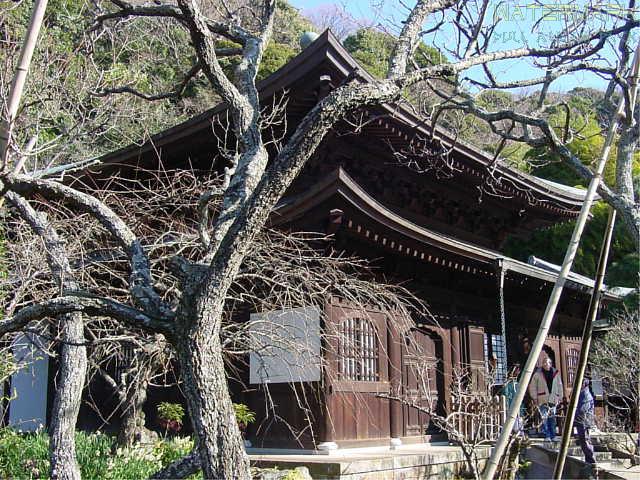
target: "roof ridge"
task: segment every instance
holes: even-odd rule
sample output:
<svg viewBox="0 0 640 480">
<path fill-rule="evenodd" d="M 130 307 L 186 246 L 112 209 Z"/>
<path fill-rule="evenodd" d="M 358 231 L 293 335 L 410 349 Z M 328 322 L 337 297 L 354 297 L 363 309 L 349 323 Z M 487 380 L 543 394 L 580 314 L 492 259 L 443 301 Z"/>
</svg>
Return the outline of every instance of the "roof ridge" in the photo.
<svg viewBox="0 0 640 480">
<path fill-rule="evenodd" d="M 319 37 L 292 59 L 257 85 L 261 99 L 270 98 L 275 92 L 293 83 L 303 74 L 326 61 L 331 62 L 346 78 L 357 71 L 360 81 L 375 82 L 374 77 L 363 69 L 344 47 L 330 30 L 326 29 Z M 556 184 L 518 170 L 501 162 L 496 163 L 490 154 L 469 143 L 460 140 L 443 127 L 436 125 L 435 130 L 439 138 L 447 143 L 465 158 L 474 160 L 486 168 L 492 163 L 501 175 L 541 194 L 550 196 L 565 205 L 571 205 L 570 211 L 580 205 L 584 197 L 576 189 L 563 188 Z M 219 104 L 185 121 L 154 134 L 143 144 L 133 144 L 102 156 L 99 161 L 106 166 L 123 163 L 184 137 L 191 132 L 210 127 L 210 119 L 226 109 L 226 103 Z M 391 117 L 403 123 L 410 129 L 421 129 L 429 137 L 432 125 L 429 119 L 418 114 L 403 104 L 382 104 L 381 108 L 386 109 Z M 298 77 L 286 77 L 298 71 Z"/>
</svg>

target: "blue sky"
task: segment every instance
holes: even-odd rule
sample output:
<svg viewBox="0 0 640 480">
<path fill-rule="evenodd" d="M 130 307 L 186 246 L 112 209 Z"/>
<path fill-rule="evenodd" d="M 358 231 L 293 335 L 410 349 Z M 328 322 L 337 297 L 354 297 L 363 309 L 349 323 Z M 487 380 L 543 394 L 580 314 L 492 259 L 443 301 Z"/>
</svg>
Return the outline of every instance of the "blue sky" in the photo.
<svg viewBox="0 0 640 480">
<path fill-rule="evenodd" d="M 494 50 L 503 50 L 517 48 L 525 45 L 536 46 L 547 36 L 559 31 L 563 24 L 562 15 L 549 13 L 560 8 L 572 8 L 583 12 L 585 0 L 578 0 L 562 2 L 558 0 L 545 0 L 542 6 L 531 0 L 509 0 L 505 3 L 496 1 L 490 12 L 502 18 L 493 36 Z M 325 0 L 290 0 L 291 4 L 304 12 L 311 12 L 323 9 L 330 5 L 336 5 L 344 9 L 360 24 L 379 25 L 388 31 L 397 33 L 400 20 L 407 15 L 399 0 L 338 0 L 334 2 Z M 493 64 L 493 70 L 499 80 L 509 81 L 540 76 L 542 71 L 527 60 L 513 60 Z M 606 88 L 606 81 L 589 72 L 582 72 L 557 80 L 552 86 L 553 91 L 567 91 L 577 86 L 583 87 Z M 454 31 L 450 24 L 445 24 L 436 34 L 424 39 L 425 43 L 438 46 L 455 44 Z M 614 0 L 605 1 L 601 2 L 607 8 L 621 10 L 614 4 Z M 469 71 L 469 76 L 477 78 L 482 75 L 480 69 Z M 546 19 L 541 23 L 536 32 L 532 32 L 536 23 L 543 15 Z M 616 59 L 612 50 L 606 55 L 610 61 Z M 407 0 L 406 4 L 413 5 L 413 1 Z M 639 37 L 636 31 L 635 38 Z"/>
</svg>

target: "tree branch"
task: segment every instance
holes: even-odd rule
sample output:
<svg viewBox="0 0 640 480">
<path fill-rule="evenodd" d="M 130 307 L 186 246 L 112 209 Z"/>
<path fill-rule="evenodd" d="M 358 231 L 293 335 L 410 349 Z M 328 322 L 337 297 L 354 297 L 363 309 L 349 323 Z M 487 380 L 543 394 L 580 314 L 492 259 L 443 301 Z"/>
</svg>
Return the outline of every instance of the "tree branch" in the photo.
<svg viewBox="0 0 640 480">
<path fill-rule="evenodd" d="M 61 200 L 91 214 L 114 236 L 128 256 L 131 270 L 130 279 L 130 290 L 135 302 L 142 306 L 145 311 L 152 315 L 160 317 L 169 317 L 173 315 L 169 306 L 165 304 L 154 290 L 152 280 L 149 261 L 140 241 L 122 219 L 111 209 L 95 197 L 54 181 L 33 178 L 21 175 L 6 174 L 2 179 L 6 188 L 27 197 L 40 194 L 49 199 L 56 199 Z"/>
<path fill-rule="evenodd" d="M 204 73 L 213 87 L 229 105 L 235 137 L 238 143 L 237 162 L 223 199 L 220 213 L 214 227 L 214 238 L 209 244 L 209 251 L 206 258 L 210 259 L 215 253 L 242 203 L 250 196 L 263 173 L 269 158 L 262 139 L 260 126 L 261 120 L 260 101 L 255 81 L 262 56 L 271 35 L 276 5 L 275 0 L 263 0 L 259 36 L 247 35 L 243 44 L 242 56 L 236 68 L 233 83 L 224 73 L 218 61 L 215 51 L 215 41 L 207 27 L 207 20 L 200 10 L 197 2 L 190 0 L 177 0 L 183 14 Z"/>
<path fill-rule="evenodd" d="M 88 297 L 77 296 L 80 292 L 74 293 L 74 295 L 62 296 L 24 307 L 12 316 L 0 321 L 0 336 L 19 330 L 31 322 L 74 312 L 81 312 L 87 315 L 109 317 L 120 321 L 132 327 L 141 328 L 151 332 L 156 332 L 171 334 L 173 330 L 173 325 L 170 318 L 165 318 L 152 317 L 141 311 L 110 299 L 98 297 Z"/>
<path fill-rule="evenodd" d="M 180 8 L 170 4 L 135 6 L 131 3 L 119 0 L 111 0 L 111 2 L 119 8 L 119 10 L 101 15 L 97 17 L 90 31 L 96 30 L 102 27 L 104 23 L 110 20 L 132 17 L 161 17 L 172 18 L 182 23 L 186 20 Z M 229 22 L 217 22 L 206 18 L 206 27 L 212 33 L 220 35 L 236 43 L 244 45 L 246 40 L 251 34 L 239 26 Z"/>
<path fill-rule="evenodd" d="M 95 96 L 102 97 L 112 94 L 117 94 L 128 93 L 148 101 L 155 101 L 172 98 L 178 98 L 181 96 L 191 79 L 195 77 L 202 68 L 200 63 L 196 63 L 185 75 L 181 83 L 176 86 L 172 91 L 154 95 L 150 95 L 128 86 L 124 86 L 115 88 L 108 88 L 94 93 Z M 241 50 L 235 49 L 226 49 L 238 52 Z"/>
<path fill-rule="evenodd" d="M 604 48 L 607 39 L 611 37 L 640 27 L 640 19 L 628 21 L 625 25 L 606 30 L 599 31 L 559 45 L 552 48 L 520 48 L 480 54 L 454 63 L 436 65 L 412 72 L 396 80 L 399 85 L 406 87 L 428 78 L 444 77 L 458 73 L 478 65 L 482 65 L 501 60 L 532 57 L 539 58 L 551 58 L 571 50 L 577 47 L 581 47 L 594 41 L 598 43 L 591 49 L 590 54 L 594 54 L 596 50 Z M 581 60 L 586 55 L 580 54 L 566 56 L 563 60 Z"/>
<path fill-rule="evenodd" d="M 420 0 L 411 11 L 399 36 L 390 60 L 389 74 L 389 78 L 396 78 L 406 73 L 408 62 L 419 43 L 422 27 L 428 15 L 435 12 L 440 11 L 455 4 L 455 0 Z"/>
</svg>

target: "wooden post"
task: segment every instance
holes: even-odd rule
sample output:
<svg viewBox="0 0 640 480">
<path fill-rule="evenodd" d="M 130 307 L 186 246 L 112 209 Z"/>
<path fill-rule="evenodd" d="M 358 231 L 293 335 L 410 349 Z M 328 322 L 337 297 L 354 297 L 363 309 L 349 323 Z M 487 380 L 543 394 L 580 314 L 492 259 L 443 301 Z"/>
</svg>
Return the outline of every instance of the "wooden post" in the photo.
<svg viewBox="0 0 640 480">
<path fill-rule="evenodd" d="M 501 458 L 505 452 L 509 442 L 510 434 L 514 425 L 528 385 L 532 378 L 538 357 L 542 350 L 549 331 L 565 284 L 569 276 L 584 228 L 599 185 L 602 178 L 605 165 L 612 147 L 620 117 L 623 113 L 625 98 L 622 95 L 614 117 L 611 122 L 601 155 L 586 193 L 584 201 L 570 240 L 562 265 L 550 297 L 530 353 L 522 371 L 521 382 L 517 390 L 504 426 L 483 472 L 482 479 L 487 480 L 492 480 L 496 472 Z M 631 87 L 631 98 L 634 98 L 638 83 L 638 74 L 640 59 L 640 42 L 636 49 L 629 79 Z"/>
<path fill-rule="evenodd" d="M 336 378 L 337 373 L 336 364 L 336 355 L 337 341 L 335 327 L 336 323 L 336 308 L 333 304 L 331 298 L 325 302 L 325 312 L 326 318 L 324 326 L 324 334 L 322 338 L 323 349 L 326 353 L 324 359 L 326 363 L 323 370 L 324 382 L 323 401 L 321 407 L 324 411 L 321 437 L 322 441 L 318 444 L 330 444 L 334 443 L 335 435 L 334 416 L 335 412 L 331 410 L 335 402 L 333 402 L 334 390 L 333 383 Z"/>
<path fill-rule="evenodd" d="M 30 64 L 37 42 L 38 35 L 41 27 L 48 1 L 46 0 L 36 0 L 27 30 L 24 42 L 21 50 L 17 69 L 13 79 L 6 106 L 5 116 L 4 120 L 0 126 L 0 160 L 3 167 L 6 167 L 13 126 L 20 102 Z"/>
<path fill-rule="evenodd" d="M 394 317 L 389 317 L 387 336 L 388 336 L 389 368 L 389 381 L 392 394 L 396 392 L 401 393 L 402 383 L 402 368 L 401 359 L 402 339 Z M 403 433 L 403 425 L 402 406 L 399 401 L 389 400 L 390 438 L 400 438 Z"/>
<path fill-rule="evenodd" d="M 587 364 L 592 335 L 593 323 L 598 312 L 601 298 L 601 293 L 610 247 L 616 214 L 615 210 L 610 209 L 607 224 L 598 262 L 598 268 L 595 283 L 591 297 L 589 308 L 583 329 L 581 349 L 573 385 L 564 423 L 561 444 L 554 468 L 553 479 L 560 479 L 563 471 L 572 431 L 575 413 Z"/>
</svg>

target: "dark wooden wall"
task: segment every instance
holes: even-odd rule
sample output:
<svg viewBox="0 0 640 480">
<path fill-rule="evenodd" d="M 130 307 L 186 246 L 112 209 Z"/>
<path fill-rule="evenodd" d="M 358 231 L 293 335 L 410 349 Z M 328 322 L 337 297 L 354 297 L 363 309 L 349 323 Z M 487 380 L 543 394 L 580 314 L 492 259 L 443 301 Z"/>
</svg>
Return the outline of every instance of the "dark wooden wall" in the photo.
<svg viewBox="0 0 640 480">
<path fill-rule="evenodd" d="M 323 440 L 345 444 L 387 439 L 395 437 L 417 441 L 430 439 L 430 435 L 438 433 L 427 414 L 397 401 L 381 398 L 381 394 L 399 395 L 419 403 L 430 402 L 440 413 L 444 413 L 451 403 L 450 387 L 453 369 L 459 365 L 467 365 L 479 374 L 484 367 L 484 329 L 479 326 L 459 325 L 446 326 L 429 324 L 419 319 L 409 319 L 377 310 L 358 311 L 348 304 L 334 299 L 327 307 L 327 326 L 328 338 L 325 399 L 326 414 Z M 378 347 L 380 355 L 380 377 L 376 382 L 347 380 L 342 379 L 340 373 L 339 336 L 340 326 L 347 318 L 367 315 L 376 326 Z M 428 371 L 429 382 L 420 381 L 419 376 L 423 367 Z"/>
<path fill-rule="evenodd" d="M 245 402 L 257 415 L 258 421 L 247 431 L 247 436 L 257 447 L 294 447 L 313 448 L 322 442 L 335 442 L 342 446 L 373 444 L 387 444 L 390 438 L 401 438 L 405 441 L 427 441 L 437 432 L 430 421 L 429 416 L 399 402 L 383 398 L 381 394 L 399 394 L 422 402 L 431 401 L 442 414 L 451 404 L 450 384 L 455 367 L 469 367 L 476 382 L 482 381 L 486 365 L 484 347 L 486 328 L 466 318 L 451 318 L 436 325 L 430 320 L 415 318 L 408 319 L 374 308 L 359 310 L 349 303 L 333 298 L 326 304 L 324 349 L 325 361 L 322 381 L 303 384 L 252 385 L 237 399 Z M 345 378 L 341 368 L 342 356 L 340 340 L 343 321 L 366 318 L 375 328 L 376 349 L 378 353 L 377 378 L 361 379 Z M 568 360 L 580 350 L 579 337 L 550 335 L 540 361 L 549 354 L 561 372 L 567 398 L 570 394 L 572 369 Z M 513 355 L 524 355 L 526 348 L 516 343 L 523 341 L 522 337 L 509 341 L 510 363 L 518 360 Z M 417 370 L 425 365 L 428 369 L 430 382 L 427 387 L 417 379 Z"/>
</svg>

